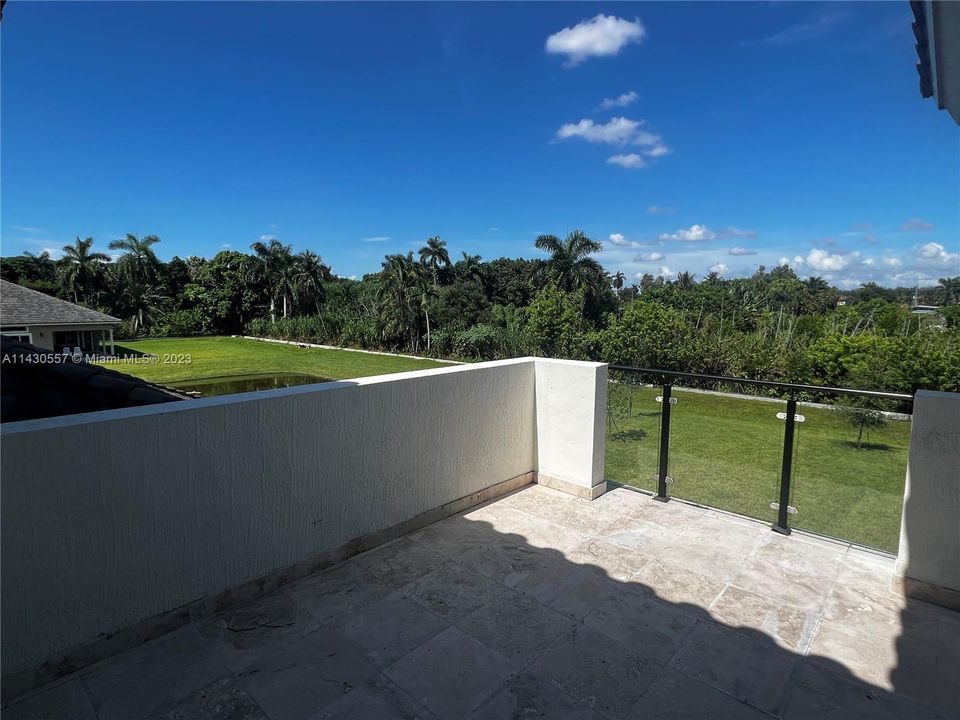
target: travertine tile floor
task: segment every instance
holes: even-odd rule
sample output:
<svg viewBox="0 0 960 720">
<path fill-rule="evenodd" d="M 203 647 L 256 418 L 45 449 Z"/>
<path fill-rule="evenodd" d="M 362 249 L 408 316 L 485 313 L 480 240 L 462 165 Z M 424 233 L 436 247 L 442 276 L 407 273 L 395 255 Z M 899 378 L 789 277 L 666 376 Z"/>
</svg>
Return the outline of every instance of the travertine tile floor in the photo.
<svg viewBox="0 0 960 720">
<path fill-rule="evenodd" d="M 207 718 L 297 720 L 326 718 L 557 719 L 764 718 L 951 718 L 960 716 L 960 613 L 901 598 L 889 591 L 893 560 L 863 550 L 798 534 L 784 538 L 762 524 L 672 501 L 665 504 L 621 487 L 591 503 L 534 485 L 514 494 L 429 527 L 301 581 L 254 604 L 184 628 L 56 683 L 6 708 L 3 719 L 56 718 L 115 720 Z"/>
</svg>

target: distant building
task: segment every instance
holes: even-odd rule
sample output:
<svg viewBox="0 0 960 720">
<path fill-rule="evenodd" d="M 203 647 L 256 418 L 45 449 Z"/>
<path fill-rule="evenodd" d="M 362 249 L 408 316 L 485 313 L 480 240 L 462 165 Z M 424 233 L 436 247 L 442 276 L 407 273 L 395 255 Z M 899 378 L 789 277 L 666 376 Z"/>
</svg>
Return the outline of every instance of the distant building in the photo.
<svg viewBox="0 0 960 720">
<path fill-rule="evenodd" d="M 939 306 L 931 305 L 913 304 L 910 308 L 910 312 L 914 314 L 932 314 L 937 312 L 940 310 Z"/>
<path fill-rule="evenodd" d="M 0 333 L 4 336 L 61 354 L 66 349 L 73 351 L 78 347 L 83 354 L 114 354 L 113 327 L 121 321 L 111 316 L 32 290 L 4 280 L 0 280 Z"/>
</svg>

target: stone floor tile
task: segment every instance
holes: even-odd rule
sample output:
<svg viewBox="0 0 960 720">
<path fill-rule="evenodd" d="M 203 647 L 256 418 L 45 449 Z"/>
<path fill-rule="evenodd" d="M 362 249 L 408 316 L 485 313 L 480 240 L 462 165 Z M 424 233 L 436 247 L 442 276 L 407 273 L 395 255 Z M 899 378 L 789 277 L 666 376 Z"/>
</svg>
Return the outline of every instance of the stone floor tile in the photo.
<svg viewBox="0 0 960 720">
<path fill-rule="evenodd" d="M 267 648 L 294 642 L 313 629 L 312 618 L 301 606 L 283 592 L 275 592 L 261 600 L 240 608 L 225 611 L 211 619 L 197 624 L 197 632 L 218 652 L 228 670 L 236 671 L 248 665 Z"/>
<path fill-rule="evenodd" d="M 362 659 L 359 652 L 338 633 L 325 629 L 320 629 L 291 644 L 276 648 L 270 654 L 265 654 L 235 676 L 257 703 L 272 720 L 303 720 L 339 700 L 345 693 L 372 681 L 378 676 L 377 670 Z"/>
<path fill-rule="evenodd" d="M 109 660 L 83 676 L 83 681 L 99 720 L 137 720 L 190 695 L 194 692 L 227 675 L 227 671 L 215 649 L 203 641 L 193 626 L 187 626 Z"/>
<path fill-rule="evenodd" d="M 708 512 L 698 517 L 687 525 L 683 535 L 688 539 L 698 541 L 702 547 L 723 547 L 733 550 L 749 553 L 762 544 L 772 534 L 769 527 L 758 522 L 750 522 L 734 516 Z"/>
<path fill-rule="evenodd" d="M 593 502 L 580 499 L 566 493 L 536 485 L 503 499 L 503 504 L 558 524 L 565 525 L 585 535 L 595 534 L 615 520 L 616 516 L 593 506 Z"/>
<path fill-rule="evenodd" d="M 608 636 L 584 625 L 577 625 L 542 655 L 529 669 L 532 673 L 546 677 L 555 687 L 571 696 L 579 703 L 609 718 L 624 718 L 664 667 L 660 664 L 638 656 L 622 644 L 612 642 Z"/>
<path fill-rule="evenodd" d="M 269 720 L 246 691 L 233 678 L 224 678 L 196 691 L 186 698 L 160 709 L 150 716 L 150 720 Z"/>
<path fill-rule="evenodd" d="M 510 678 L 506 658 L 455 627 L 451 627 L 386 668 L 385 674 L 407 692 L 416 701 L 424 705 L 438 717 L 444 720 L 456 720 L 466 717 L 500 689 Z"/>
<path fill-rule="evenodd" d="M 630 712 L 628 716 L 629 720 L 767 720 L 769 716 L 730 696 L 670 668 L 666 668 Z"/>
<path fill-rule="evenodd" d="M 334 703 L 309 717 L 308 720 L 432 720 L 435 716 L 418 703 L 407 693 L 386 677 L 381 675 L 376 680 L 351 690 Z"/>
<path fill-rule="evenodd" d="M 505 587 L 457 562 L 447 559 L 440 567 L 423 576 L 405 588 L 405 592 L 411 599 L 447 620 L 452 620 L 468 615 L 500 595 L 510 593 Z"/>
<path fill-rule="evenodd" d="M 765 635 L 758 633 L 755 639 L 707 621 L 701 621 L 688 636 L 682 647 L 669 663 L 671 667 L 766 712 L 776 713 L 781 706 L 786 685 L 798 656 L 781 648 Z"/>
<path fill-rule="evenodd" d="M 468 520 L 487 523 L 492 530 L 504 537 L 504 541 L 508 543 L 524 542 L 534 547 L 563 551 L 579 543 L 588 536 L 584 533 L 572 528 L 502 504 L 494 503 L 463 515 Z"/>
<path fill-rule="evenodd" d="M 656 502 L 651 495 L 625 487 L 615 487 L 592 501 L 590 506 L 608 515 L 621 516 L 628 516 L 645 510 L 651 503 Z"/>
<path fill-rule="evenodd" d="M 525 720 L 533 718 L 541 718 L 545 720 L 603 720 L 602 716 L 578 703 L 571 697 L 558 689 L 546 679 L 534 674 L 525 672 L 512 679 L 509 684 L 484 704 L 470 716 L 470 720 Z"/>
<path fill-rule="evenodd" d="M 534 660 L 551 645 L 555 638 L 572 629 L 574 622 L 569 618 L 538 603 L 532 596 L 509 591 L 456 623 L 459 628 L 498 652 L 508 660 L 510 672 L 517 672 Z"/>
<path fill-rule="evenodd" d="M 785 708 L 782 717 L 786 720 L 931 720 L 945 716 L 923 703 L 911 698 L 888 692 L 880 688 L 859 682 L 851 676 L 830 671 L 801 660 L 789 684 L 786 695 Z"/>
<path fill-rule="evenodd" d="M 686 569 L 703 577 L 709 577 L 724 583 L 729 581 L 739 573 L 747 562 L 757 541 L 752 539 L 748 540 L 742 538 L 738 540 L 729 539 L 725 542 L 693 534 L 685 533 L 671 544 L 667 549 L 658 555 L 657 559 L 669 564 Z"/>
<path fill-rule="evenodd" d="M 888 690 L 893 690 L 890 673 L 898 665 L 897 640 L 900 630 L 891 626 L 885 634 L 872 633 L 831 620 L 823 620 L 810 644 L 808 651 L 808 661 L 814 664 L 835 665 L 839 663 L 860 680 Z"/>
<path fill-rule="evenodd" d="M 351 560 L 389 587 L 399 588 L 419 578 L 440 566 L 444 558 L 421 543 L 416 543 L 408 537 L 403 537 L 352 558 Z"/>
<path fill-rule="evenodd" d="M 382 598 L 391 592 L 390 588 L 357 565 L 351 562 L 344 562 L 318 574 L 305 578 L 290 586 L 284 591 L 310 615 L 314 627 L 340 622 L 353 612 L 369 603 Z"/>
<path fill-rule="evenodd" d="M 5 707 L 1 713 L 4 720 L 96 720 L 94 709 L 80 679 L 74 679 L 58 684 Z"/>
<path fill-rule="evenodd" d="M 352 613 L 342 626 L 343 635 L 358 647 L 366 660 L 381 669 L 392 663 L 446 628 L 449 624 L 443 619 L 412 600 L 405 590 L 401 589 Z"/>
<path fill-rule="evenodd" d="M 623 591 L 613 595 L 583 619 L 584 624 L 623 644 L 637 656 L 664 663 L 670 659 L 681 645 L 683 639 L 696 623 L 696 619 L 670 605 L 659 602 L 635 592 Z"/>
<path fill-rule="evenodd" d="M 603 573 L 594 572 L 587 569 L 582 569 L 577 573 L 569 575 L 564 583 L 547 603 L 549 607 L 575 620 L 579 621 L 615 593 L 631 590 L 635 585 L 631 583 L 623 583 L 612 580 Z"/>
<path fill-rule="evenodd" d="M 567 561 L 563 554 L 553 550 L 537 548 L 522 542 L 511 546 L 503 545 L 494 552 L 478 549 L 466 552 L 459 559 L 463 565 L 507 587 L 533 595 L 542 603 L 548 603 L 558 595 L 579 570 L 578 566 Z"/>
<path fill-rule="evenodd" d="M 725 586 L 724 582 L 713 577 L 708 577 L 676 565 L 667 559 L 661 560 L 655 559 L 642 568 L 633 583 L 636 589 L 663 601 L 678 604 L 684 611 L 692 614 L 707 615 L 709 607 L 722 591 Z"/>
<path fill-rule="evenodd" d="M 677 541 L 683 534 L 683 528 L 672 527 L 646 518 L 629 515 L 618 518 L 596 536 L 609 543 L 636 551 L 649 557 L 658 557 L 668 552 L 671 544 Z"/>
<path fill-rule="evenodd" d="M 428 526 L 408 536 L 413 541 L 421 544 L 433 551 L 455 557 L 464 552 L 474 549 L 488 549 L 498 546 L 498 540 L 489 523 L 468 519 L 462 515 L 456 515 Z"/>
<path fill-rule="evenodd" d="M 598 538 L 590 538 L 563 553 L 569 562 L 582 566 L 586 569 L 593 569 L 601 572 L 610 579 L 622 582 L 630 582 L 637 574 L 651 559 L 648 555 L 630 548 L 610 543 Z"/>
<path fill-rule="evenodd" d="M 734 586 L 727 586 L 710 608 L 710 613 L 715 620 L 734 629 L 743 628 L 750 630 L 763 632 L 784 648 L 801 654 L 806 650 L 819 622 L 819 616 L 788 605 L 778 600 L 767 598 Z"/>
<path fill-rule="evenodd" d="M 817 613 L 821 612 L 827 597 L 834 585 L 834 579 L 829 577 L 814 577 L 794 572 L 780 564 L 759 558 L 750 558 L 730 581 L 734 585 L 759 595 L 779 600 L 805 611 Z"/>
<path fill-rule="evenodd" d="M 756 548 L 753 557 L 780 565 L 795 575 L 819 579 L 834 580 L 844 559 L 847 550 L 846 546 L 796 541 L 792 536 L 787 537 L 775 532 L 767 531 L 761 544 Z"/>
</svg>

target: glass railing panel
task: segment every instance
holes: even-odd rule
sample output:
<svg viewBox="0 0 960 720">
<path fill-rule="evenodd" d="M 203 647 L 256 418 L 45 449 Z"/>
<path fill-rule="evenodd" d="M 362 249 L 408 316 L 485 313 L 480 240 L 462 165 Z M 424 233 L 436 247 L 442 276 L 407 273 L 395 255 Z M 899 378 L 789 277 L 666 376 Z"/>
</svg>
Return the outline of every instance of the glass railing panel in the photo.
<svg viewBox="0 0 960 720">
<path fill-rule="evenodd" d="M 909 415 L 887 413 L 843 403 L 827 409 L 800 405 L 797 412 L 805 418 L 797 427 L 794 467 L 791 489 L 791 506 L 797 510 L 788 517 L 791 527 L 810 531 L 895 553 L 898 548 L 911 423 Z"/>
<path fill-rule="evenodd" d="M 606 427 L 605 466 L 605 479 L 656 493 L 660 429 L 660 406 L 655 399 L 661 392 L 660 388 L 635 383 L 614 381 L 608 384 L 608 397 Z"/>
<path fill-rule="evenodd" d="M 770 522 L 775 519 L 775 512 L 769 505 L 777 497 L 782 454 L 783 422 L 775 417 L 786 408 L 782 401 L 733 394 L 696 391 L 674 387 L 673 396 L 677 402 L 672 406 L 669 473 L 673 479 L 668 488 L 670 496 Z"/>
</svg>

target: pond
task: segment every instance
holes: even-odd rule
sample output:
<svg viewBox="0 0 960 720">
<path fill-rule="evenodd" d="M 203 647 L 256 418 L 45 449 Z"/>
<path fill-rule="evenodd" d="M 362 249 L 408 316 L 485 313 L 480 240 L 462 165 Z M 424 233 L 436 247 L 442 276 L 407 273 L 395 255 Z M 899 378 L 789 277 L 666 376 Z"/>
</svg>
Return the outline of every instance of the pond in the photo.
<svg viewBox="0 0 960 720">
<path fill-rule="evenodd" d="M 255 391 L 276 389 L 325 382 L 329 383 L 330 379 L 302 373 L 261 373 L 229 376 L 223 376 L 189 380 L 166 383 L 167 386 L 202 397 L 208 397 Z"/>
</svg>

